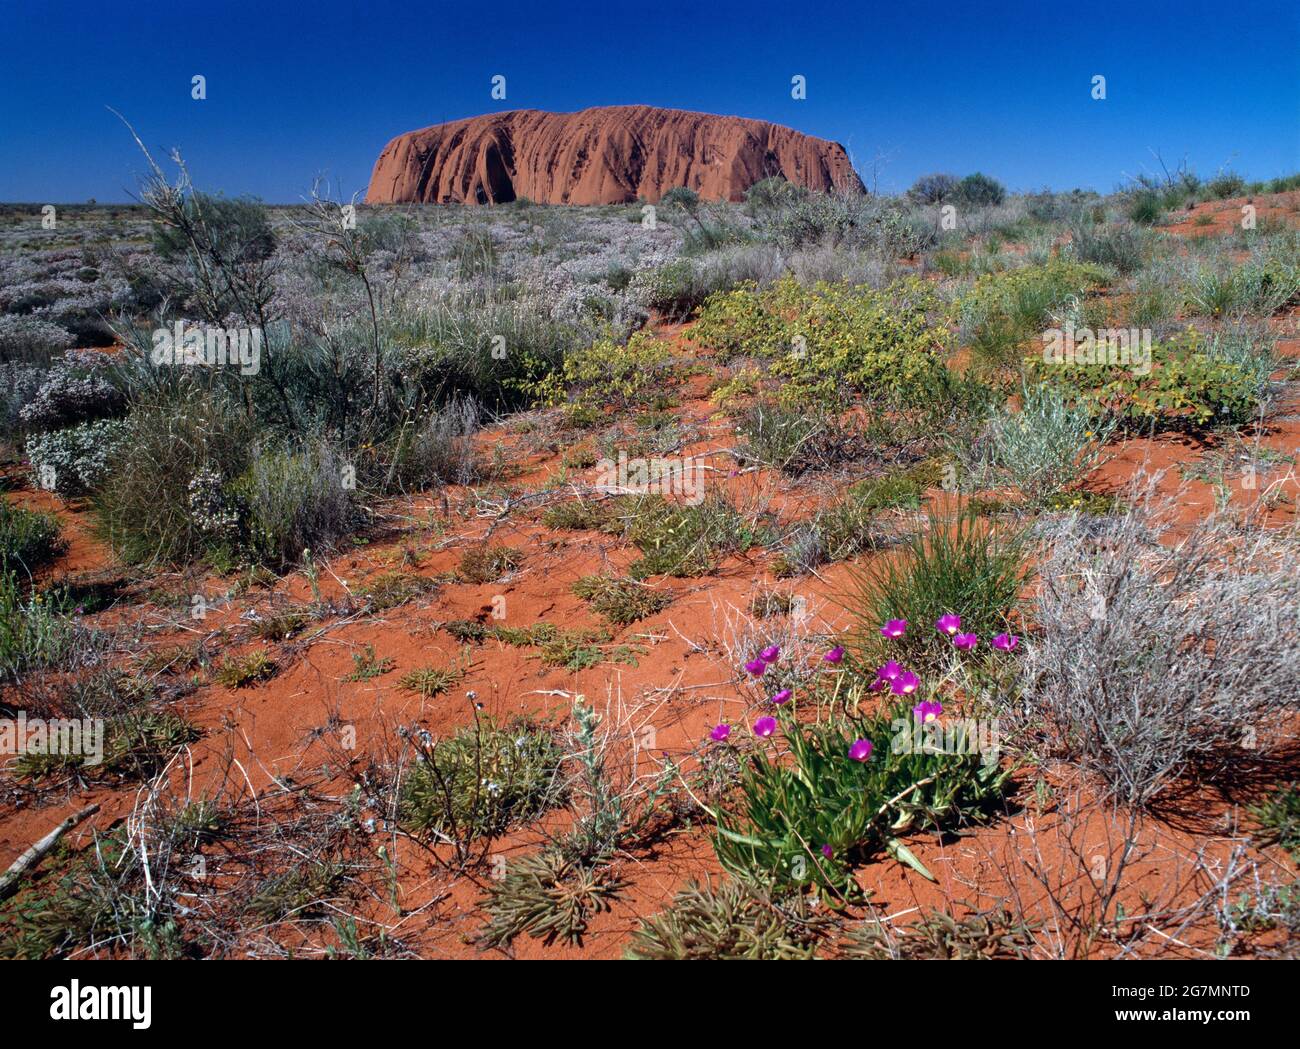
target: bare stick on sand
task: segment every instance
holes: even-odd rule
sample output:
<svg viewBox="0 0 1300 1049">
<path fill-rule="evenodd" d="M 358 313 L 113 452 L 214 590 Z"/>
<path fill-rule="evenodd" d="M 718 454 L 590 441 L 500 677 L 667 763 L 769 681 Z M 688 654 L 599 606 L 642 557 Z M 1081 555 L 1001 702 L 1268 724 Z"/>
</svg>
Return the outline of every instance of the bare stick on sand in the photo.
<svg viewBox="0 0 1300 1049">
<path fill-rule="evenodd" d="M 17 858 L 0 879 L 0 899 L 6 898 L 16 887 L 19 881 L 29 868 L 33 867 L 48 853 L 52 850 L 65 833 L 99 810 L 99 804 L 92 804 L 64 820 L 46 835 Z"/>
</svg>

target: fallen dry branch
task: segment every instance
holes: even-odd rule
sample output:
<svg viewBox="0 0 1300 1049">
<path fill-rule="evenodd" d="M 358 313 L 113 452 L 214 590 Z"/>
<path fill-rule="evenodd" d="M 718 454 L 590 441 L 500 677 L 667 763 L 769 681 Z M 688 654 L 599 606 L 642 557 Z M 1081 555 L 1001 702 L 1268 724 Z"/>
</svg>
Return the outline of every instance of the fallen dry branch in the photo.
<svg viewBox="0 0 1300 1049">
<path fill-rule="evenodd" d="M 66 818 L 50 832 L 19 856 L 0 879 L 0 899 L 5 899 L 14 891 L 23 875 L 31 868 L 38 864 L 43 857 L 53 850 L 63 835 L 90 816 L 99 811 L 99 804 L 93 804 Z"/>
</svg>

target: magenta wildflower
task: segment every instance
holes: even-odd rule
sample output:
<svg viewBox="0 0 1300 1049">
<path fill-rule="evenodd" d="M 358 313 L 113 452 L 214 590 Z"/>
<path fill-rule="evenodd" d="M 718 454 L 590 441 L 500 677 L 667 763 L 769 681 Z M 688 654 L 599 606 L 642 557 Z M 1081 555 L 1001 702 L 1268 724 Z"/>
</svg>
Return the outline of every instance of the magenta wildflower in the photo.
<svg viewBox="0 0 1300 1049">
<path fill-rule="evenodd" d="M 908 624 L 906 620 L 902 619 L 890 619 L 881 629 L 881 633 L 883 637 L 895 639 L 904 635 Z"/>
<path fill-rule="evenodd" d="M 1007 633 L 1002 633 L 992 639 L 992 643 L 995 648 L 1005 651 L 1011 651 L 1018 645 L 1019 637 Z"/>
<path fill-rule="evenodd" d="M 923 723 L 927 723 L 936 719 L 943 711 L 942 705 L 936 701 L 925 701 L 913 708 L 914 716 Z"/>
<path fill-rule="evenodd" d="M 949 613 L 943 615 L 936 621 L 935 626 L 940 633 L 944 633 L 950 636 L 956 635 L 960 631 L 961 625 L 961 616 Z"/>
<path fill-rule="evenodd" d="M 904 671 L 890 683 L 894 695 L 911 695 L 919 686 L 919 678 L 913 672 Z"/>
<path fill-rule="evenodd" d="M 768 716 L 757 719 L 753 725 L 753 731 L 755 735 L 761 738 L 767 738 L 774 734 L 777 726 L 776 718 Z"/>
<path fill-rule="evenodd" d="M 772 645 L 763 649 L 759 657 L 764 663 L 771 664 L 778 660 L 780 653 L 780 646 Z"/>
<path fill-rule="evenodd" d="M 895 661 L 889 661 L 877 670 L 877 674 L 878 678 L 891 682 L 895 680 L 904 672 L 902 666 Z"/>
<path fill-rule="evenodd" d="M 823 656 L 823 661 L 837 666 L 843 659 L 845 652 L 844 648 L 840 646 L 835 646 Z"/>
<path fill-rule="evenodd" d="M 830 859 L 833 857 L 833 849 L 829 844 L 825 844 L 821 847 L 821 851 L 825 858 Z"/>
<path fill-rule="evenodd" d="M 792 690 L 788 689 L 782 689 L 769 699 L 773 704 L 780 705 L 788 701 L 792 696 Z"/>
<path fill-rule="evenodd" d="M 903 668 L 895 661 L 889 661 L 877 670 L 876 678 L 870 687 L 872 691 L 879 691 L 891 684 L 903 673 Z"/>
<path fill-rule="evenodd" d="M 744 664 L 744 669 L 749 673 L 755 676 L 762 676 L 768 666 L 767 662 L 761 659 L 755 659 Z"/>
<path fill-rule="evenodd" d="M 978 636 L 974 633 L 959 633 L 952 638 L 953 645 L 958 649 L 964 651 L 968 651 L 976 646 L 978 642 Z"/>
<path fill-rule="evenodd" d="M 731 727 L 726 724 L 719 724 L 714 727 L 710 733 L 710 739 L 717 742 L 721 742 L 727 740 L 731 732 Z"/>
<path fill-rule="evenodd" d="M 873 745 L 870 740 L 862 739 L 858 739 L 853 743 L 849 749 L 849 757 L 855 761 L 862 762 L 869 759 L 873 750 Z"/>
</svg>

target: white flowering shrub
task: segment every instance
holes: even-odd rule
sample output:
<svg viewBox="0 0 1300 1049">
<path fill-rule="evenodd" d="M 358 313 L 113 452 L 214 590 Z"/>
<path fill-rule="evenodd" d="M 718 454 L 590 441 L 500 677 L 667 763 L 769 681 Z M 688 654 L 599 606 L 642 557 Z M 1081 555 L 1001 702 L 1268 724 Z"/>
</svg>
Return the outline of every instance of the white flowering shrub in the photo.
<svg viewBox="0 0 1300 1049">
<path fill-rule="evenodd" d="M 50 370 L 30 401 L 19 410 L 18 418 L 24 428 L 35 431 L 56 430 L 78 423 L 119 414 L 125 407 L 125 398 L 105 375 L 107 360 L 103 353 L 83 352 L 69 354 Z"/>
<path fill-rule="evenodd" d="M 8 362 L 21 361 L 47 361 L 72 346 L 74 339 L 70 332 L 56 324 L 41 318 L 0 313 L 0 361 Z"/>
<path fill-rule="evenodd" d="M 126 423 L 120 420 L 101 419 L 62 429 L 28 436 L 25 448 L 37 485 L 50 488 L 64 496 L 81 495 L 94 492 L 108 476 L 115 453 L 121 448 L 127 433 Z"/>
</svg>

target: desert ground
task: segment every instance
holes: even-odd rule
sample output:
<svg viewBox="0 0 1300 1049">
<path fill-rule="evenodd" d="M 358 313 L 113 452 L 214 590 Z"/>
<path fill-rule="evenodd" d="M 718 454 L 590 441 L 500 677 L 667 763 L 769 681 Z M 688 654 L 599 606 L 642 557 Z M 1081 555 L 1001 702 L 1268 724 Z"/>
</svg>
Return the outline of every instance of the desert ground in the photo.
<svg viewBox="0 0 1300 1049">
<path fill-rule="evenodd" d="M 1293 957 L 1300 942 L 1296 460 L 1300 441 L 1300 177 L 1253 184 L 1233 175 L 1155 179 L 1115 192 L 1008 193 L 993 178 L 930 178 L 902 196 L 812 192 L 769 178 L 733 203 L 684 192 L 618 205 L 364 205 L 328 197 L 285 208 L 198 192 L 164 162 L 136 206 L 0 208 L 0 367 L 4 368 L 0 716 L 103 731 L 98 754 L 11 747 L 0 759 L 0 872 L 67 819 L 76 822 L 3 890 L 0 955 L 27 958 L 1205 958 Z"/>
</svg>

